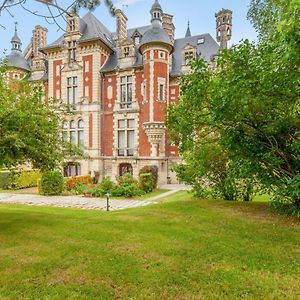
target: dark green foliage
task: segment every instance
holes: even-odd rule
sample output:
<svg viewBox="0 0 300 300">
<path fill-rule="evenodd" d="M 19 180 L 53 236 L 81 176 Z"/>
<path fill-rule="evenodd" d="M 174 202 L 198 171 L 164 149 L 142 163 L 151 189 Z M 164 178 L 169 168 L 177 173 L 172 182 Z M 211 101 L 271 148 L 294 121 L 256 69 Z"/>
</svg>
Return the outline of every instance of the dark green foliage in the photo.
<svg viewBox="0 0 300 300">
<path fill-rule="evenodd" d="M 253 0 L 251 15 L 262 35 L 259 45 L 252 44 L 247 40 L 219 54 L 218 69 L 212 73 L 204 61 L 199 60 L 192 63 L 192 73 L 185 76 L 182 81 L 181 101 L 176 105 L 170 107 L 168 115 L 168 125 L 171 137 L 178 146 L 187 165 L 178 167 L 180 178 L 198 189 L 207 192 L 221 192 L 223 198 L 232 200 L 241 198 L 249 201 L 256 189 L 262 189 L 296 208 L 300 203 L 298 177 L 300 170 L 300 43 L 299 27 L 300 1 L 268 0 Z"/>
<path fill-rule="evenodd" d="M 154 182 L 152 173 L 141 173 L 139 176 L 139 183 L 140 187 L 144 192 L 149 193 L 153 191 Z"/>
<path fill-rule="evenodd" d="M 0 171 L 0 189 L 7 189 L 10 183 L 10 171 Z"/>
<path fill-rule="evenodd" d="M 153 187 L 151 188 L 153 189 L 157 188 L 158 178 L 158 167 L 154 165 L 150 165 L 152 166 L 144 166 L 139 172 L 139 177 L 141 174 L 150 173 L 152 174 Z"/>
<path fill-rule="evenodd" d="M 139 188 L 138 186 L 138 182 L 135 180 L 131 174 L 125 174 L 122 176 L 117 177 L 118 185 L 114 187 L 111 191 L 112 196 L 121 196 L 130 197 L 139 196 L 144 194 L 144 191 Z"/>
<path fill-rule="evenodd" d="M 42 194 L 50 196 L 59 195 L 61 195 L 63 191 L 64 187 L 64 179 L 60 171 L 47 171 L 43 173 L 41 180 L 41 184 Z"/>
</svg>

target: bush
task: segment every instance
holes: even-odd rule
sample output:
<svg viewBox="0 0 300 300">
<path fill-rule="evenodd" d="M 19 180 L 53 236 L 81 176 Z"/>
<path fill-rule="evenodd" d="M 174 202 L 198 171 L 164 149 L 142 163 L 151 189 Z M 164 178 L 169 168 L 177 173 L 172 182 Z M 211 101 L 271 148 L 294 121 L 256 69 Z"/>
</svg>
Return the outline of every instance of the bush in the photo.
<svg viewBox="0 0 300 300">
<path fill-rule="evenodd" d="M 8 171 L 1 171 L 0 174 L 0 189 L 8 189 L 8 187 L 10 183 L 10 172 Z"/>
<path fill-rule="evenodd" d="M 149 193 L 153 191 L 154 184 L 153 181 L 154 181 L 152 173 L 141 173 L 139 176 L 140 181 L 139 182 L 140 188 L 147 193 Z"/>
<path fill-rule="evenodd" d="M 132 175 L 128 174 L 124 174 L 123 176 L 119 176 L 117 179 L 118 183 L 118 186 L 114 187 L 111 191 L 111 195 L 113 196 L 122 197 L 120 196 L 130 197 L 139 196 L 144 194 L 144 191 L 139 188 L 138 185 L 138 181 L 135 180 Z"/>
<path fill-rule="evenodd" d="M 101 190 L 103 190 L 104 194 L 110 192 L 114 187 L 114 183 L 112 182 L 110 177 L 106 177 L 106 179 L 105 177 L 99 185 L 98 185 Z"/>
<path fill-rule="evenodd" d="M 43 194 L 46 195 L 52 196 L 57 195 L 61 195 L 63 191 L 64 187 L 64 179 L 62 175 L 59 171 L 48 171 L 44 173 L 43 174 L 41 180 L 41 189 Z"/>
<path fill-rule="evenodd" d="M 40 171 L 36 170 L 23 170 L 21 171 L 17 171 L 13 172 L 9 171 L 1 171 L 0 174 L 0 188 L 5 189 L 9 189 L 13 190 L 27 188 L 31 187 L 35 187 L 38 185 L 38 181 L 41 177 L 41 175 Z"/>
<path fill-rule="evenodd" d="M 152 179 L 153 183 L 152 190 L 157 188 L 158 178 L 158 167 L 153 165 L 151 166 L 144 166 L 139 172 L 139 176 L 140 178 L 141 174 L 146 174 L 151 173 L 152 175 Z"/>
</svg>

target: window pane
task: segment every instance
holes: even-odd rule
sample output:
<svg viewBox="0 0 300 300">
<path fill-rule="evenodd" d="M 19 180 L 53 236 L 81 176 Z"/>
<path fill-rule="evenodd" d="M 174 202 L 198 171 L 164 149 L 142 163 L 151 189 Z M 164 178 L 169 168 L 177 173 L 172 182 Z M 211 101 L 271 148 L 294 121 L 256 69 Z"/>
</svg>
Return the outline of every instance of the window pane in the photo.
<svg viewBox="0 0 300 300">
<path fill-rule="evenodd" d="M 68 123 L 65 121 L 64 120 L 62 127 L 64 129 L 68 129 Z"/>
<path fill-rule="evenodd" d="M 127 102 L 132 102 L 132 84 L 128 84 L 128 93 Z"/>
<path fill-rule="evenodd" d="M 127 132 L 127 148 L 132 148 L 130 149 L 134 148 L 134 132 L 135 131 L 131 130 Z"/>
<path fill-rule="evenodd" d="M 126 99 L 126 89 L 125 85 L 121 85 L 121 102 L 123 103 L 127 102 Z"/>
<path fill-rule="evenodd" d="M 135 120 L 133 119 L 132 119 L 128 120 L 128 122 L 127 127 L 130 128 L 135 128 Z"/>
<path fill-rule="evenodd" d="M 79 130 L 78 133 L 78 146 L 81 148 L 83 148 L 84 144 L 84 132 L 83 130 Z"/>
<path fill-rule="evenodd" d="M 124 149 L 126 147 L 125 144 L 125 131 L 119 131 L 118 134 L 118 148 L 120 149 Z"/>
<path fill-rule="evenodd" d="M 125 120 L 119 120 L 118 123 L 118 128 L 125 128 Z"/>
<path fill-rule="evenodd" d="M 127 81 L 128 83 L 132 83 L 132 76 L 127 76 Z"/>
<path fill-rule="evenodd" d="M 76 124 L 75 121 L 71 121 L 70 126 L 71 129 L 75 129 L 76 128 Z"/>
<path fill-rule="evenodd" d="M 126 77 L 121 77 L 121 83 L 126 83 Z"/>
<path fill-rule="evenodd" d="M 72 144 L 76 144 L 76 131 L 70 131 L 70 141 Z"/>
<path fill-rule="evenodd" d="M 78 128 L 84 128 L 84 121 L 83 120 L 79 120 L 78 123 Z"/>
</svg>

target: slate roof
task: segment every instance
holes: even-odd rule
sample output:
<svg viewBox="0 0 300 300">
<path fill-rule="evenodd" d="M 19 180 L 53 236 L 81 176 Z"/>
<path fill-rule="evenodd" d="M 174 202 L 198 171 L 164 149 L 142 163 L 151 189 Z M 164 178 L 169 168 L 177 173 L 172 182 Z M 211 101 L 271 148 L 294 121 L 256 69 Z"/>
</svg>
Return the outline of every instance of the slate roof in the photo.
<svg viewBox="0 0 300 300">
<path fill-rule="evenodd" d="M 118 52 L 115 41 L 116 41 L 116 32 L 111 33 L 93 14 L 89 12 L 80 20 L 80 32 L 83 34 L 79 41 L 80 42 L 99 40 L 103 41 L 107 46 L 111 48 L 113 52 L 106 63 L 100 71 L 103 72 L 109 72 L 118 69 Z M 210 34 L 202 34 L 204 35 L 188 36 L 184 38 L 176 39 L 174 43 L 173 62 L 171 73 L 170 76 L 178 76 L 182 74 L 182 53 L 185 47 L 189 44 L 197 49 L 197 51 L 208 63 L 211 59 L 211 57 L 218 53 L 219 47 L 218 43 L 214 40 Z M 128 29 L 127 34 L 128 38 L 131 39 L 136 30 L 142 35 L 141 44 L 136 49 L 136 61 L 132 67 L 138 67 L 143 65 L 143 58 L 139 51 L 139 47 L 145 43 L 159 41 L 172 45 L 170 39 L 166 32 L 161 28 L 151 25 Z M 53 43 L 48 45 L 45 49 L 64 46 L 63 45 L 64 36 L 63 35 Z M 204 43 L 198 44 L 198 39 L 204 39 Z"/>
<path fill-rule="evenodd" d="M 21 51 L 16 50 L 12 50 L 12 51 L 6 58 L 6 62 L 7 66 L 8 66 L 21 69 L 28 71 L 32 71 L 28 62 L 23 56 Z"/>
<path fill-rule="evenodd" d="M 144 45 L 148 43 L 158 42 L 162 43 L 167 44 L 173 47 L 169 36 L 166 32 L 161 26 L 157 25 L 155 26 L 151 26 L 151 28 L 146 31 L 142 38 L 139 49 Z"/>
<path fill-rule="evenodd" d="M 181 68 L 182 66 L 182 59 L 183 59 L 182 55 L 184 48 L 188 45 L 195 47 L 197 54 L 200 54 L 202 58 L 209 62 L 213 56 L 218 53 L 219 47 L 218 43 L 214 40 L 210 34 L 202 34 L 204 35 L 199 35 L 177 39 L 176 39 L 174 44 L 173 63 L 172 67 L 171 76 L 177 76 L 182 74 Z M 198 41 L 204 39 L 204 43 L 199 44 Z"/>
<path fill-rule="evenodd" d="M 78 42 L 80 43 L 84 42 L 100 40 L 106 44 L 109 48 L 113 49 L 114 47 L 113 37 L 111 33 L 91 12 L 88 12 L 84 17 L 80 19 L 80 32 L 82 35 Z M 62 35 L 62 36 L 52 43 L 48 45 L 44 48 L 42 49 L 49 49 L 53 48 L 62 47 L 63 45 L 64 39 L 64 35 Z"/>
</svg>

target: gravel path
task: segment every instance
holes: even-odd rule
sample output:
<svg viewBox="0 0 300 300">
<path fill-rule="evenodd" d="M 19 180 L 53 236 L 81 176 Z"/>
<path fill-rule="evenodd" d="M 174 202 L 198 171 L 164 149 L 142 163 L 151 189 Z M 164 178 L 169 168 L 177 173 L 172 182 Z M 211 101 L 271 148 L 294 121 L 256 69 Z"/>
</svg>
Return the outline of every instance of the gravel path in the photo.
<svg viewBox="0 0 300 300">
<path fill-rule="evenodd" d="M 38 195 L 20 194 L 4 194 L 0 193 L 0 203 L 13 204 L 17 204 L 39 206 L 48 206 L 68 208 L 76 208 L 90 210 L 106 210 L 107 208 L 106 199 L 92 198 L 87 198 L 79 196 L 60 196 L 50 197 Z M 166 197 L 184 189 L 179 187 L 173 189 L 169 191 L 160 195 L 150 198 L 146 200 L 131 200 L 127 199 L 121 200 L 110 200 L 110 210 L 112 211 L 145 206 L 150 204 L 154 204 L 156 200 Z"/>
</svg>

